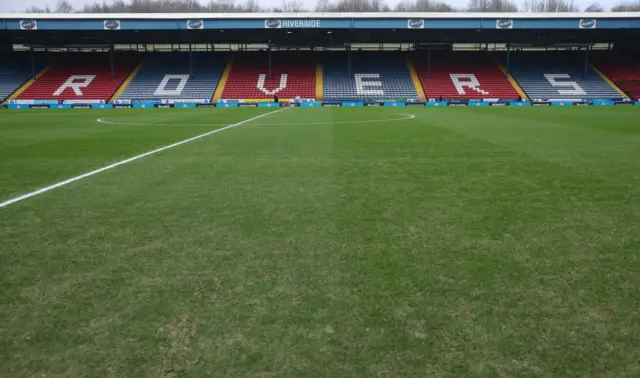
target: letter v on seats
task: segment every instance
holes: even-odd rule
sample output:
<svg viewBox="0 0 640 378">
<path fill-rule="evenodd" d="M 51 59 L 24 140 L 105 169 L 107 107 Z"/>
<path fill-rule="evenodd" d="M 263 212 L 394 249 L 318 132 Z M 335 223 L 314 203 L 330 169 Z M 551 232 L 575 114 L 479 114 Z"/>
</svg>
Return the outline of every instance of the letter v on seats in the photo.
<svg viewBox="0 0 640 378">
<path fill-rule="evenodd" d="M 281 74 L 279 87 L 273 90 L 268 90 L 264 87 L 266 78 L 266 74 L 260 74 L 258 80 L 257 84 L 257 88 L 261 91 L 266 95 L 274 95 L 279 92 L 285 89 L 287 84 L 288 74 Z"/>
</svg>

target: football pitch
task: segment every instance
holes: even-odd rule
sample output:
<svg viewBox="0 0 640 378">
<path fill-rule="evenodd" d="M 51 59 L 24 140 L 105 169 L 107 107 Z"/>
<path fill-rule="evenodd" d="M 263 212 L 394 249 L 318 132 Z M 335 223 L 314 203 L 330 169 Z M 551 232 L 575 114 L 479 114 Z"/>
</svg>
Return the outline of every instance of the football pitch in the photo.
<svg viewBox="0 0 640 378">
<path fill-rule="evenodd" d="M 484 108 L 365 108 L 36 110 L 0 112 L 0 377 L 612 377 L 640 377 L 640 107 Z"/>
</svg>

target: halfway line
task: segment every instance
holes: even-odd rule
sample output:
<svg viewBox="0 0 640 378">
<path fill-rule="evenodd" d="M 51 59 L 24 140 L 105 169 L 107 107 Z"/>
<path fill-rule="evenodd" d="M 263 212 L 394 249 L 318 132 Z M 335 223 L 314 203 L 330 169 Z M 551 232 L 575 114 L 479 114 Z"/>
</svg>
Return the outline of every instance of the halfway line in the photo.
<svg viewBox="0 0 640 378">
<path fill-rule="evenodd" d="M 144 153 L 112 164 L 63 181 L 54 184 L 37 190 L 8 200 L 0 203 L 0 208 L 3 208 L 12 204 L 35 196 L 52 190 L 91 176 L 134 161 L 147 156 L 166 150 L 173 148 L 178 146 L 207 136 L 216 133 L 238 126 L 263 117 L 289 109 L 290 108 L 285 108 L 267 113 L 230 125 L 202 134 Z"/>
</svg>

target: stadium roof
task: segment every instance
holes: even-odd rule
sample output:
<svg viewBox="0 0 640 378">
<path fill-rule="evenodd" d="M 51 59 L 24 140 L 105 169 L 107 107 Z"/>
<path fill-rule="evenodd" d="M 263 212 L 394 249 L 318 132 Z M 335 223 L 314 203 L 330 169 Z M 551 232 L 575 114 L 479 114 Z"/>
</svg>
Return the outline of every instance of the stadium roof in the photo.
<svg viewBox="0 0 640 378">
<path fill-rule="evenodd" d="M 504 19 L 579 19 L 592 18 L 597 19 L 616 18 L 620 19 L 631 18 L 640 18 L 640 12 L 598 12 L 544 13 L 526 13 L 522 12 L 508 13 L 446 12 L 448 13 L 428 12 L 362 12 L 332 13 L 307 12 L 303 13 L 118 13 L 96 14 L 83 13 L 65 14 L 0 13 L 0 19 L 69 19 L 73 20 L 94 19 L 185 19 L 273 19 L 376 19 L 489 19 L 493 18 Z"/>
<path fill-rule="evenodd" d="M 270 44 L 282 46 L 336 46 L 359 43 L 516 43 L 546 46 L 561 43 L 611 43 L 630 46 L 640 39 L 640 12 L 565 13 L 415 13 L 386 12 L 382 13 L 190 13 L 60 14 L 0 13 L 0 44 L 13 44 L 59 46 L 67 45 L 201 43 Z"/>
</svg>

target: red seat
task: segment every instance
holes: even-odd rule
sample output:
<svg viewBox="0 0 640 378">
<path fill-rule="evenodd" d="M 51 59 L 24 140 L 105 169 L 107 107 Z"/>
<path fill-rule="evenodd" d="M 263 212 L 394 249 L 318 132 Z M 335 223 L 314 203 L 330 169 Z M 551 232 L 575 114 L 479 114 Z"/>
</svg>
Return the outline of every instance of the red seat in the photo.
<svg viewBox="0 0 640 378">
<path fill-rule="evenodd" d="M 57 57 L 58 62 L 52 64 L 51 68 L 23 92 L 17 99 L 34 100 L 34 99 L 47 100 L 102 100 L 107 101 L 116 91 L 129 74 L 137 65 L 133 59 L 118 59 L 115 65 L 115 78 L 112 79 L 109 57 L 105 54 L 83 53 L 81 54 L 61 54 Z"/>
<path fill-rule="evenodd" d="M 273 98 L 275 93 L 280 99 L 288 99 L 297 97 L 304 98 L 315 98 L 316 78 L 316 68 L 310 59 L 297 52 L 291 56 L 287 53 L 274 53 L 272 61 L 272 78 L 268 74 L 268 55 L 261 53 L 251 53 L 239 56 L 233 65 L 222 94 L 222 99 L 266 99 Z"/>
<path fill-rule="evenodd" d="M 636 62 L 610 57 L 609 58 L 600 60 L 596 65 L 597 68 L 610 79 L 623 91 L 629 95 L 633 100 L 640 100 L 640 65 Z"/>
<path fill-rule="evenodd" d="M 414 58 L 414 65 L 422 85 L 428 98 L 435 98 L 442 97 L 446 99 L 489 99 L 510 98 L 514 99 L 518 97 L 518 93 L 504 76 L 499 66 L 480 53 L 468 53 L 460 52 L 456 53 L 433 54 L 431 62 L 431 76 L 427 77 L 427 66 L 426 57 Z"/>
</svg>

